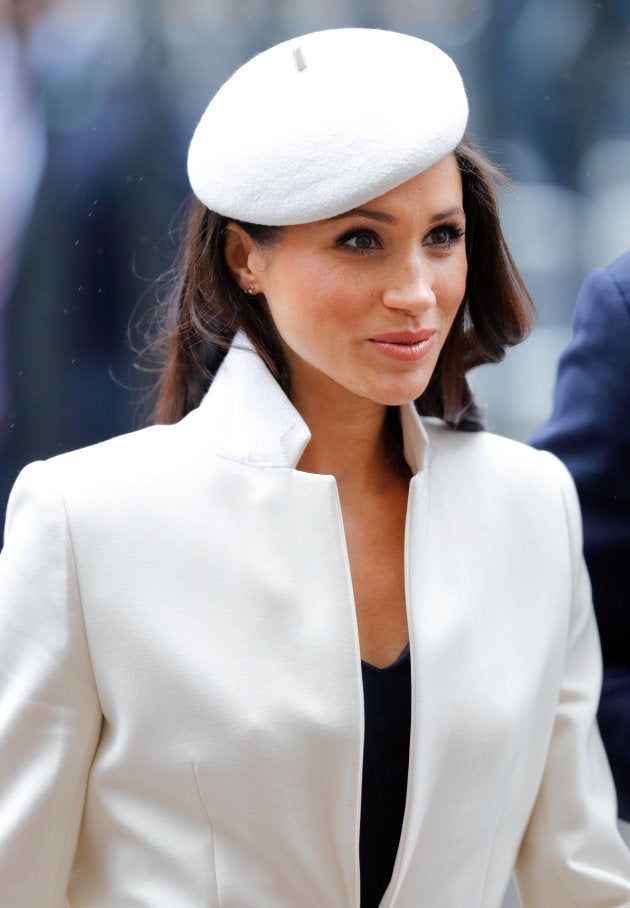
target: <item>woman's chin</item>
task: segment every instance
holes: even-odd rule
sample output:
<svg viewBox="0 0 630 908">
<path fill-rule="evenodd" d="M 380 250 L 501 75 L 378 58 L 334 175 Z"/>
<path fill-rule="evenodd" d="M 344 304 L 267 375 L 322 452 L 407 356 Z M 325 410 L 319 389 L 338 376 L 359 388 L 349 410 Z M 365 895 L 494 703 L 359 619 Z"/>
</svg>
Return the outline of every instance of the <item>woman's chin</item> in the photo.
<svg viewBox="0 0 630 908">
<path fill-rule="evenodd" d="M 398 389 L 384 389 L 371 396 L 373 402 L 381 405 L 394 407 L 395 406 L 402 406 L 414 401 L 423 394 L 427 387 L 427 383 L 424 383 L 410 388 Z"/>
</svg>

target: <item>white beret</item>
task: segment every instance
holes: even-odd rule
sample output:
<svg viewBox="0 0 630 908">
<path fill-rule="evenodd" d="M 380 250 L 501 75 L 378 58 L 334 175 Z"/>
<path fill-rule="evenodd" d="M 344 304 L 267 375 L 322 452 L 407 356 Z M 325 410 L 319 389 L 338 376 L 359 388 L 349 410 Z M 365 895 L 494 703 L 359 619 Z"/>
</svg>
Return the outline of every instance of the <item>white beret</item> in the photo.
<svg viewBox="0 0 630 908">
<path fill-rule="evenodd" d="M 247 62 L 221 87 L 204 113 L 194 133 L 188 153 L 188 174 L 194 194 L 209 208 L 228 217 L 252 223 L 277 226 L 310 222 L 337 215 L 384 194 L 432 165 L 454 150 L 464 133 L 469 109 L 461 77 L 453 61 L 433 44 L 411 36 L 378 29 L 345 28 L 315 32 L 278 44 Z"/>
</svg>

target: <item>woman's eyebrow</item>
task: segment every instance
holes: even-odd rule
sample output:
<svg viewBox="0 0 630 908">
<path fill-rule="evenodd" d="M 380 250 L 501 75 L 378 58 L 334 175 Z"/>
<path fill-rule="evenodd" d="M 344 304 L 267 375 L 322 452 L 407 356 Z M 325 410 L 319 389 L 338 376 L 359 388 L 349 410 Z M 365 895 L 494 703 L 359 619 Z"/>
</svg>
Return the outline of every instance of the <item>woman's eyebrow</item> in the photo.
<svg viewBox="0 0 630 908">
<path fill-rule="evenodd" d="M 397 224 L 398 218 L 392 214 L 374 209 L 369 209 L 358 207 L 329 218 L 332 221 L 356 216 L 360 216 L 380 222 L 390 224 Z M 455 216 L 465 216 L 463 208 L 459 206 L 453 206 L 453 207 L 436 213 L 430 217 L 429 223 L 434 223 Z"/>
<path fill-rule="evenodd" d="M 377 210 L 358 207 L 331 217 L 330 220 L 334 220 L 352 217 L 355 216 L 360 216 L 381 222 L 391 224 L 397 223 L 397 218 L 391 214 Z"/>
<path fill-rule="evenodd" d="M 460 216 L 465 217 L 465 212 L 461 206 L 456 206 L 437 213 L 430 218 L 430 223 L 434 223 L 438 221 L 443 220 L 455 216 Z"/>
</svg>

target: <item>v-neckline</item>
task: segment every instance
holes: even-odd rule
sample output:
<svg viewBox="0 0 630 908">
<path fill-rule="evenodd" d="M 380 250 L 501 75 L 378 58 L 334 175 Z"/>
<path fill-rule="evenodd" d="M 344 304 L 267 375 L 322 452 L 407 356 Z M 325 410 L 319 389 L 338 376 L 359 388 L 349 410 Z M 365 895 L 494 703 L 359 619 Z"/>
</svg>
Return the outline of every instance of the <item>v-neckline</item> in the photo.
<svg viewBox="0 0 630 908">
<path fill-rule="evenodd" d="M 410 647 L 409 642 L 407 642 L 398 657 L 390 664 L 382 667 L 376 666 L 365 660 L 361 659 L 361 665 L 365 668 L 377 672 L 387 672 L 395 668 L 409 656 L 410 652 Z"/>
</svg>

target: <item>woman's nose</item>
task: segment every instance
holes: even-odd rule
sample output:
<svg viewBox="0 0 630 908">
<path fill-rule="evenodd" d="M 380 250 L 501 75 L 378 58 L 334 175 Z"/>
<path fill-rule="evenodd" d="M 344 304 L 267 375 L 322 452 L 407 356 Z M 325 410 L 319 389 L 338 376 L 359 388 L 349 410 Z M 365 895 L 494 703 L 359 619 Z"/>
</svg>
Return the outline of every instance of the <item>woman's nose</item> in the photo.
<svg viewBox="0 0 630 908">
<path fill-rule="evenodd" d="M 435 304 L 436 299 L 432 284 L 431 267 L 418 255 L 414 255 L 396 267 L 393 272 L 388 286 L 383 295 L 383 303 L 390 308 L 407 309 L 411 311 L 428 308 Z"/>
</svg>

